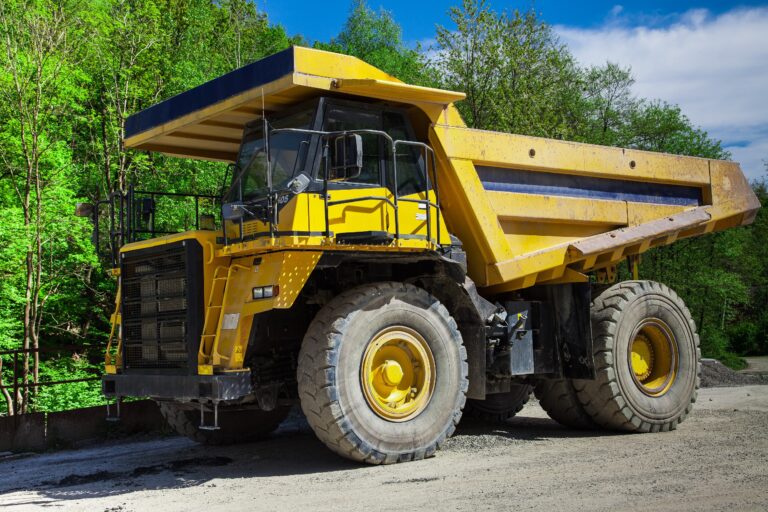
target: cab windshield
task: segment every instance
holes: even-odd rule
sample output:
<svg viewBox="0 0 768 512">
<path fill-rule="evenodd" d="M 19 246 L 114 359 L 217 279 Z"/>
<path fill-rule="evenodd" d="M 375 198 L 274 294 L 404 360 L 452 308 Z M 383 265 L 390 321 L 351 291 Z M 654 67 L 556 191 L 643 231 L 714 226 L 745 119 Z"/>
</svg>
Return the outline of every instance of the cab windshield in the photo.
<svg viewBox="0 0 768 512">
<path fill-rule="evenodd" d="M 264 133 L 264 123 L 260 120 L 246 126 L 245 135 L 241 146 L 230 189 L 225 200 L 229 202 L 240 200 L 251 200 L 265 197 L 268 192 L 268 169 Z M 305 169 L 311 135 L 302 133 L 278 132 L 272 134 L 269 140 L 269 150 L 271 162 L 272 186 L 273 190 L 285 189 L 291 180 Z M 310 129 L 314 115 L 314 109 L 309 109 L 268 122 L 270 130 L 287 128 Z"/>
</svg>

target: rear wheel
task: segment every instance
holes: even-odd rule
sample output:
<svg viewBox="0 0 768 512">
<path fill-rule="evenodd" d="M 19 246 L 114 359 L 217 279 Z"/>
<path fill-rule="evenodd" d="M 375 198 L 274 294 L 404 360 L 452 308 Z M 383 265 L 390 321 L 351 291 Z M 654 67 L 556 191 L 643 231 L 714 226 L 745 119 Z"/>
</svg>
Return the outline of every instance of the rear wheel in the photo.
<svg viewBox="0 0 768 512">
<path fill-rule="evenodd" d="M 699 339 L 694 322 L 689 311 L 678 295 L 664 285 L 649 281 L 631 281 L 617 284 L 604 291 L 593 301 L 592 322 L 596 371 L 596 381 L 573 381 L 579 401 L 595 423 L 606 428 L 629 431 L 652 432 L 674 429 L 690 412 L 696 399 L 699 385 L 700 363 Z"/>
<path fill-rule="evenodd" d="M 442 304 L 424 290 L 411 285 L 399 283 L 379 283 L 361 286 L 337 296 L 320 311 L 311 324 L 303 341 L 298 366 L 298 383 L 302 409 L 318 438 L 338 454 L 351 459 L 376 464 L 422 459 L 431 456 L 453 432 L 461 416 L 468 384 L 466 354 L 456 323 Z"/>
<path fill-rule="evenodd" d="M 521 384 L 511 386 L 510 392 L 490 394 L 484 400 L 468 399 L 464 413 L 464 415 L 492 422 L 502 422 L 513 417 L 520 412 L 529 399 L 532 389 L 530 385 Z"/>
<path fill-rule="evenodd" d="M 266 437 L 277 428 L 287 416 L 290 411 L 290 407 L 279 407 L 271 411 L 265 411 L 252 409 L 230 408 L 220 405 L 219 414 L 219 430 L 200 430 L 200 407 L 190 407 L 189 405 L 172 402 L 158 401 L 158 405 L 161 413 L 169 425 L 177 432 L 201 444 L 218 445 L 231 444 L 258 440 Z M 206 413 L 207 420 L 211 420 L 211 413 Z"/>
<path fill-rule="evenodd" d="M 571 379 L 552 379 L 540 381 L 535 388 L 535 394 L 541 406 L 552 419 L 565 426 L 577 429 L 586 430 L 592 429 L 596 426 L 578 398 L 576 390 Z"/>
</svg>

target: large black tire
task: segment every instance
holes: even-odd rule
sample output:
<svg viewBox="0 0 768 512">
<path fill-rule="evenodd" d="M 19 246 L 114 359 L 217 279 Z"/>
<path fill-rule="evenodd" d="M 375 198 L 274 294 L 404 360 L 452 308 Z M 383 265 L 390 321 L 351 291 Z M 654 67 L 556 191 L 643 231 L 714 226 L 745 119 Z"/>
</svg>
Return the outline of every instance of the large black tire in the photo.
<svg viewBox="0 0 768 512">
<path fill-rule="evenodd" d="M 466 405 L 464 412 L 464 417 L 471 417 L 491 422 L 503 422 L 515 416 L 524 406 L 528 401 L 533 388 L 529 385 L 525 384 L 511 385 L 511 391 L 503 393 L 498 393 L 487 395 L 485 400 L 468 399 Z"/>
<path fill-rule="evenodd" d="M 253 409 L 233 409 L 229 410 L 222 405 L 219 410 L 219 430 L 203 430 L 199 429 L 200 421 L 200 409 L 173 402 L 157 401 L 160 411 L 168 424 L 178 433 L 202 444 L 211 445 L 223 445 L 260 440 L 266 437 L 277 428 L 287 416 L 290 411 L 290 407 L 279 407 L 271 411 L 264 411 Z M 212 422 L 212 414 L 207 412 L 205 421 Z"/>
<path fill-rule="evenodd" d="M 540 381 L 535 388 L 535 394 L 541 406 L 552 419 L 565 426 L 576 429 L 589 430 L 596 427 L 590 416 L 585 410 L 578 398 L 577 393 L 570 379 L 552 379 Z"/>
<path fill-rule="evenodd" d="M 638 432 L 653 432 L 673 430 L 689 414 L 696 399 L 700 381 L 700 358 L 699 339 L 694 321 L 688 309 L 677 294 L 664 285 L 649 281 L 628 281 L 611 286 L 592 301 L 592 324 L 596 371 L 596 381 L 574 380 L 573 385 L 582 406 L 596 424 L 608 429 Z M 642 383 L 632 365 L 634 344 L 640 337 L 640 342 L 649 344 L 652 337 L 659 349 L 657 355 L 653 355 L 651 369 L 659 372 L 660 378 L 649 381 L 658 387 Z M 664 356 L 664 347 L 669 347 L 669 357 Z M 650 373 L 643 379 L 651 379 L 655 374 Z"/>
<path fill-rule="evenodd" d="M 352 460 L 374 464 L 384 464 L 429 458 L 454 431 L 461 417 L 468 385 L 467 355 L 455 321 L 439 301 L 424 290 L 408 284 L 389 282 L 361 286 L 341 294 L 326 304 L 313 320 L 302 343 L 298 367 L 298 386 L 302 409 L 318 438 L 336 453 Z M 406 328 L 421 336 L 431 352 L 434 368 L 434 384 L 428 402 L 424 402 L 415 416 L 396 421 L 387 419 L 377 412 L 367 398 L 361 378 L 369 344 L 383 332 L 393 328 Z"/>
</svg>

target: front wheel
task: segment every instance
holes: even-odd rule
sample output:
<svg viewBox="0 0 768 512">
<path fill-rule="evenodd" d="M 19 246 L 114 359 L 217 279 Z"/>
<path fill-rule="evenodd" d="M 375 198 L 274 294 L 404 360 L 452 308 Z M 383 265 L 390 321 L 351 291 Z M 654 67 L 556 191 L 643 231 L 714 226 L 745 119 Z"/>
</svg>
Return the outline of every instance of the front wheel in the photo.
<svg viewBox="0 0 768 512">
<path fill-rule="evenodd" d="M 593 300 L 592 324 L 596 371 L 596 381 L 572 381 L 578 398 L 587 413 L 596 424 L 609 429 L 643 432 L 671 431 L 689 414 L 696 399 L 699 386 L 700 359 L 699 340 L 694 322 L 688 309 L 678 295 L 664 285 L 649 281 L 628 281 L 610 287 Z"/>
<path fill-rule="evenodd" d="M 455 321 L 439 301 L 422 289 L 403 283 L 376 283 L 362 286 L 341 294 L 328 303 L 313 320 L 303 341 L 298 364 L 298 385 L 302 408 L 317 437 L 336 453 L 353 460 L 377 464 L 421 459 L 431 456 L 453 432 L 460 419 L 468 383 L 467 355 Z"/>
</svg>

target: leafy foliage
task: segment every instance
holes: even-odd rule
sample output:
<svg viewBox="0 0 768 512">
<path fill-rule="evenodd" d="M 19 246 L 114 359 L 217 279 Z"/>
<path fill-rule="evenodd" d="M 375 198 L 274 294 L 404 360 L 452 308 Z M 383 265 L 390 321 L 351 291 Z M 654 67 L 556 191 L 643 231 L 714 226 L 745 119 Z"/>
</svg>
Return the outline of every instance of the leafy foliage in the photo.
<svg viewBox="0 0 768 512">
<path fill-rule="evenodd" d="M 463 0 L 461 7 L 450 8 L 450 17 L 456 28 L 437 27 L 437 52 L 433 63 L 440 73 L 442 85 L 450 89 L 465 91 L 468 98 L 458 106 L 468 125 L 479 128 L 558 138 L 573 138 L 576 126 L 575 121 L 581 98 L 579 90 L 582 80 L 574 59 L 557 38 L 550 27 L 539 20 L 534 10 L 494 13 L 486 0 Z"/>
<path fill-rule="evenodd" d="M 51 412 L 69 409 L 73 407 L 86 407 L 104 404 L 104 398 L 101 392 L 100 381 L 85 381 L 70 383 L 42 386 L 35 399 L 35 409 L 42 412 Z M 51 359 L 43 368 L 40 378 L 40 382 L 56 382 L 68 380 L 88 379 L 101 374 L 101 365 L 94 364 L 81 354 L 77 353 L 62 353 Z"/>
<path fill-rule="evenodd" d="M 423 58 L 418 51 L 407 48 L 402 41 L 402 29 L 395 21 L 390 13 L 383 9 L 378 12 L 373 11 L 364 0 L 353 0 L 351 12 L 340 34 L 327 43 L 319 42 L 314 43 L 316 48 L 355 56 L 407 83 L 422 85 L 428 85 L 432 80 Z"/>
<path fill-rule="evenodd" d="M 76 201 L 98 201 L 134 182 L 138 188 L 219 195 L 225 168 L 222 164 L 195 162 L 124 150 L 122 139 L 128 115 L 242 65 L 282 49 L 294 42 L 281 27 L 270 24 L 265 14 L 248 0 L 101 0 L 96 1 L 8 0 L 0 4 L 0 158 L 0 210 L 3 216 L 0 229 L 0 350 L 34 346 L 39 338 L 42 350 L 71 345 L 84 347 L 79 358 L 41 356 L 40 369 L 32 360 L 22 366 L 33 365 L 40 381 L 100 374 L 98 362 L 109 332 L 108 318 L 114 306 L 114 284 L 93 252 L 90 222 L 72 215 Z M 98 384 L 83 383 L 45 388 L 22 398 L 25 409 L 46 410 L 91 404 L 98 400 Z M 189 208 L 166 208 L 167 216 L 158 220 L 158 227 L 190 228 Z M 12 380 L 12 357 L 3 355 L 3 383 Z M 24 311 L 32 304 L 32 319 Z"/>
</svg>

